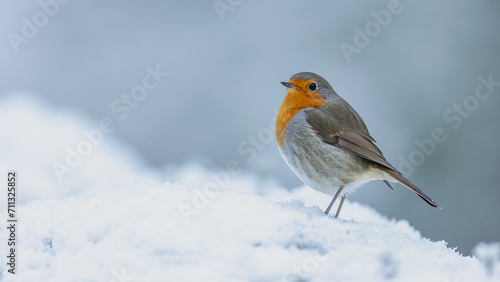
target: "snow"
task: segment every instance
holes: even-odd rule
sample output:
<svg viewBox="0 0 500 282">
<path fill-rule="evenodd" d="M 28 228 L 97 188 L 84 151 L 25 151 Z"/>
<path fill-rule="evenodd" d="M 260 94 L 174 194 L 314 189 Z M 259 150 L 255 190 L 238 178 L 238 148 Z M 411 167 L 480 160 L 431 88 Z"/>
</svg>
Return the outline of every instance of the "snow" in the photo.
<svg viewBox="0 0 500 282">
<path fill-rule="evenodd" d="M 480 243 L 474 250 L 475 257 L 464 257 L 441 241 L 435 242 L 425 238 L 405 220 L 389 219 L 369 207 L 346 200 L 339 219 L 324 215 L 323 210 L 331 199 L 307 187 L 300 187 L 291 191 L 272 181 L 259 179 L 240 170 L 214 170 L 195 163 L 171 165 L 162 173 L 146 167 L 134 153 L 109 135 L 76 167 L 59 182 L 52 168 L 53 161 L 64 162 L 65 146 L 75 146 L 86 137 L 80 132 L 96 127 L 95 123 L 72 113 L 59 110 L 27 96 L 4 98 L 0 104 L 1 129 L 4 133 L 0 139 L 0 156 L 2 170 L 18 169 L 19 177 L 18 267 L 15 275 L 8 273 L 6 264 L 7 238 L 6 222 L 0 224 L 1 278 L 5 281 L 500 281 L 500 243 Z M 7 218 L 5 200 L 2 192 L 0 218 Z"/>
</svg>

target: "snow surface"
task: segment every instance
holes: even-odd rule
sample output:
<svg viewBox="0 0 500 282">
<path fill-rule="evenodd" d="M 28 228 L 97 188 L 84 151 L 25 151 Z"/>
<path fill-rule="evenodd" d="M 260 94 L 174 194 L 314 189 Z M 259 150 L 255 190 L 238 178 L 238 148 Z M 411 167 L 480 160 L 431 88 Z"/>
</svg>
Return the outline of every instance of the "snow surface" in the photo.
<svg viewBox="0 0 500 282">
<path fill-rule="evenodd" d="M 18 239 L 18 269 L 15 275 L 6 272 L 7 235 L 6 222 L 0 225 L 1 277 L 3 281 L 448 281 L 500 281 L 500 243 L 479 243 L 473 253 L 482 260 L 462 256 L 442 242 L 433 242 L 425 238 L 406 221 L 389 219 L 366 206 L 346 201 L 339 219 L 324 215 L 323 210 L 330 199 L 306 187 L 289 191 L 275 182 L 260 180 L 241 171 L 211 170 L 194 163 L 168 167 L 163 174 L 168 181 L 160 181 L 160 172 L 144 166 L 138 157 L 109 135 L 70 173 L 65 174 L 62 182 L 58 181 L 51 167 L 52 162 L 64 160 L 66 146 L 73 146 L 82 140 L 81 130 L 92 128 L 95 124 L 72 113 L 57 110 L 41 102 L 25 98 L 3 98 L 0 104 L 0 128 L 4 134 L 0 138 L 0 166 L 3 171 L 14 168 L 18 170 L 20 196 Z M 7 218 L 5 196 L 1 193 L 1 218 Z"/>
</svg>

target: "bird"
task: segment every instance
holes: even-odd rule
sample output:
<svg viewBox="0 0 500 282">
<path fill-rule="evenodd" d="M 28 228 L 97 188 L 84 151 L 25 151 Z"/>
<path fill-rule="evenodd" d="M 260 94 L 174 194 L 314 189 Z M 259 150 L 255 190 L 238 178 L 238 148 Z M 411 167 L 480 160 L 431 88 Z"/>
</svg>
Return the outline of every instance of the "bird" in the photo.
<svg viewBox="0 0 500 282">
<path fill-rule="evenodd" d="M 312 72 L 302 72 L 292 75 L 288 82 L 280 82 L 288 90 L 281 106 L 278 111 L 276 123 L 276 137 L 281 156 L 290 168 L 305 184 L 318 191 L 333 197 L 325 212 L 327 216 L 337 198 L 342 197 L 334 218 L 338 218 L 346 197 L 367 182 L 374 180 L 383 180 L 390 189 L 395 190 L 389 182 L 400 183 L 411 190 L 431 206 L 440 209 L 440 206 L 388 162 L 380 150 L 375 144 L 375 140 L 370 134 L 362 118 L 343 98 L 336 93 L 326 79 Z"/>
</svg>

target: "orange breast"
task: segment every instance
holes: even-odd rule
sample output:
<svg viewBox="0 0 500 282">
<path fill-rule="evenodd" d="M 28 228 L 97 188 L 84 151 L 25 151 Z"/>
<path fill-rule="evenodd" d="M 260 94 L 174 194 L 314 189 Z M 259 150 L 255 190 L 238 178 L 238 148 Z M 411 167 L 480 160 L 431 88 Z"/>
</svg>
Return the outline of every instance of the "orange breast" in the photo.
<svg viewBox="0 0 500 282">
<path fill-rule="evenodd" d="M 298 87 L 297 89 L 289 89 L 283 103 L 279 109 L 276 124 L 276 136 L 278 144 L 281 148 L 285 140 L 285 134 L 287 130 L 287 126 L 290 121 L 301 109 L 309 107 L 317 107 L 326 104 L 326 102 L 317 92 L 309 91 L 307 87 L 312 81 L 294 78 L 289 81 Z"/>
</svg>

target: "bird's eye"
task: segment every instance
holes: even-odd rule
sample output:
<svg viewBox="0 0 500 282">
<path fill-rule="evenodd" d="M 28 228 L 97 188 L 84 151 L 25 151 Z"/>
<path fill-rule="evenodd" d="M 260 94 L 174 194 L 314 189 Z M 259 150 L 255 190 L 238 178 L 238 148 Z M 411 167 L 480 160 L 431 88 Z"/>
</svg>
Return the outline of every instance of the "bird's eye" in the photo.
<svg viewBox="0 0 500 282">
<path fill-rule="evenodd" d="M 317 89 L 317 85 L 314 83 L 310 83 L 312 84 L 309 84 L 308 88 L 313 91 Z"/>
</svg>

